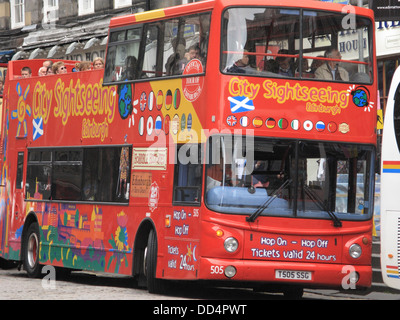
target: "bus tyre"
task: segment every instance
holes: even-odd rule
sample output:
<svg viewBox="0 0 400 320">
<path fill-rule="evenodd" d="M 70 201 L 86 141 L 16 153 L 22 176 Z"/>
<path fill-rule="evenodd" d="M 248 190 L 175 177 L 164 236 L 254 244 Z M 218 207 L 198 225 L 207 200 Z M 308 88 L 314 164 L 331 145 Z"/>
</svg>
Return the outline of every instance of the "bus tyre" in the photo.
<svg viewBox="0 0 400 320">
<path fill-rule="evenodd" d="M 39 227 L 37 223 L 32 223 L 29 227 L 27 233 L 25 237 L 23 248 L 24 252 L 23 253 L 23 259 L 24 268 L 30 278 L 38 278 L 41 273 L 41 266 L 39 263 L 39 250 L 40 238 Z"/>
<path fill-rule="evenodd" d="M 147 284 L 147 288 L 150 293 L 164 293 L 164 281 L 156 278 L 157 254 L 157 237 L 155 231 L 152 229 L 149 234 L 147 246 L 145 250 L 144 261 L 144 265 Z"/>
</svg>

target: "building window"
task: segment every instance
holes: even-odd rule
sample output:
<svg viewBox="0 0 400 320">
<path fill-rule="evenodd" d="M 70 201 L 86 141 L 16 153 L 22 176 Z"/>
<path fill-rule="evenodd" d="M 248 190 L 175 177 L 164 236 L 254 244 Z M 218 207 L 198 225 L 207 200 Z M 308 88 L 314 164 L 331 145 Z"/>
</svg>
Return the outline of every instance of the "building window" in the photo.
<svg viewBox="0 0 400 320">
<path fill-rule="evenodd" d="M 59 0 L 44 0 L 43 7 L 43 23 L 47 23 L 51 22 L 56 21 L 58 20 Z"/>
<path fill-rule="evenodd" d="M 21 28 L 25 26 L 25 1 L 23 0 L 12 0 L 10 1 L 11 9 L 11 28 L 14 29 Z"/>
<path fill-rule="evenodd" d="M 132 0 L 114 0 L 114 8 L 116 9 L 124 7 L 132 6 Z"/>
<path fill-rule="evenodd" d="M 81 15 L 85 15 L 94 13 L 94 0 L 79 0 L 78 4 L 79 4 L 78 14 L 81 16 Z"/>
</svg>

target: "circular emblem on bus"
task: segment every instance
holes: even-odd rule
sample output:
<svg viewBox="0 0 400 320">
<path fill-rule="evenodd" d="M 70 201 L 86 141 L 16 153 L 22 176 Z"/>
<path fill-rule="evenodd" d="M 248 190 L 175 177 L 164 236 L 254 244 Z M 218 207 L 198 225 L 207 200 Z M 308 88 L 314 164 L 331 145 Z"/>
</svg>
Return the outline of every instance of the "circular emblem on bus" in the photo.
<svg viewBox="0 0 400 320">
<path fill-rule="evenodd" d="M 276 126 L 276 122 L 274 118 L 268 118 L 266 121 L 266 127 L 270 129 L 272 129 Z"/>
<path fill-rule="evenodd" d="M 170 116 L 168 115 L 166 115 L 164 119 L 164 131 L 165 135 L 168 135 L 170 130 Z"/>
<path fill-rule="evenodd" d="M 232 115 L 231 115 L 227 117 L 227 121 L 226 119 L 228 125 L 232 127 L 236 125 L 237 124 L 237 120 L 236 116 Z"/>
<path fill-rule="evenodd" d="M 172 92 L 171 90 L 168 90 L 166 94 L 165 100 L 165 104 L 166 110 L 169 110 L 171 108 L 172 104 L 173 97 Z"/>
<path fill-rule="evenodd" d="M 368 100 L 369 100 L 367 91 L 363 88 L 365 87 L 358 87 L 351 93 L 352 95 L 352 99 L 354 104 L 358 107 L 364 107 L 368 106 Z"/>
<path fill-rule="evenodd" d="M 313 129 L 313 125 L 312 121 L 308 120 L 306 120 L 303 125 L 303 128 L 307 131 L 311 131 Z"/>
<path fill-rule="evenodd" d="M 281 118 L 278 122 L 278 124 L 279 128 L 284 130 L 285 129 L 288 127 L 288 123 L 289 124 L 287 119 L 283 118 Z"/>
<path fill-rule="evenodd" d="M 119 112 L 122 119 L 126 119 L 132 112 L 133 111 L 132 96 L 132 89 L 130 84 L 123 84 L 118 87 L 118 97 L 119 95 L 118 106 Z"/>
<path fill-rule="evenodd" d="M 152 135 L 154 127 L 154 123 L 153 118 L 151 115 L 147 120 L 147 135 L 150 136 Z"/>
<path fill-rule="evenodd" d="M 141 117 L 139 121 L 139 127 L 138 125 L 139 135 L 142 136 L 143 136 L 145 127 L 144 121 L 144 117 Z"/>
<path fill-rule="evenodd" d="M 324 122 L 322 121 L 318 121 L 316 124 L 316 129 L 318 132 L 322 132 L 325 130 L 325 126 L 326 127 Z"/>
<path fill-rule="evenodd" d="M 334 122 L 330 122 L 327 127 L 329 132 L 331 133 L 335 133 L 337 130 L 337 124 Z"/>
<path fill-rule="evenodd" d="M 172 132 L 175 136 L 177 134 L 179 130 L 179 126 L 180 122 L 179 115 L 175 114 L 172 120 L 171 127 Z"/>
<path fill-rule="evenodd" d="M 154 93 L 153 91 L 149 91 L 151 92 L 149 93 L 147 103 L 149 112 L 150 111 L 152 111 L 154 106 Z"/>
<path fill-rule="evenodd" d="M 261 117 L 257 116 L 255 118 L 254 116 L 253 123 L 252 121 L 254 127 L 256 128 L 260 128 L 263 124 L 263 121 Z"/>
<path fill-rule="evenodd" d="M 180 120 L 181 125 L 181 129 L 183 132 L 186 128 L 186 116 L 184 112 L 181 117 L 181 122 Z"/>
<path fill-rule="evenodd" d="M 145 111 L 147 103 L 147 97 L 145 92 L 144 91 L 141 95 L 140 100 L 140 108 L 142 112 Z"/>
<path fill-rule="evenodd" d="M 291 122 L 291 127 L 292 129 L 297 131 L 297 129 L 298 131 L 300 127 L 300 123 L 299 120 L 296 119 Z"/>
<path fill-rule="evenodd" d="M 240 118 L 240 125 L 243 127 L 248 127 L 249 123 L 249 118 L 246 116 L 244 116 Z"/>
<path fill-rule="evenodd" d="M 193 122 L 191 113 L 188 114 L 187 123 L 187 128 L 189 132 L 192 128 L 192 126 Z"/>
<path fill-rule="evenodd" d="M 180 105 L 181 95 L 181 93 L 179 89 L 176 89 L 174 95 L 174 102 L 173 100 L 174 108 L 177 109 L 178 109 Z"/>
<path fill-rule="evenodd" d="M 163 102 L 164 98 L 163 99 L 163 94 L 162 90 L 159 90 L 157 95 L 156 104 L 157 110 L 161 110 L 162 106 L 163 106 Z"/>
<path fill-rule="evenodd" d="M 203 90 L 204 78 L 203 76 L 199 76 L 199 74 L 203 73 L 203 67 L 201 61 L 197 59 L 193 59 L 189 61 L 184 70 L 183 75 L 198 75 L 191 77 L 185 77 L 182 81 L 183 93 L 185 97 L 188 101 L 193 102 L 197 100 L 201 94 L 202 90 Z"/>
</svg>

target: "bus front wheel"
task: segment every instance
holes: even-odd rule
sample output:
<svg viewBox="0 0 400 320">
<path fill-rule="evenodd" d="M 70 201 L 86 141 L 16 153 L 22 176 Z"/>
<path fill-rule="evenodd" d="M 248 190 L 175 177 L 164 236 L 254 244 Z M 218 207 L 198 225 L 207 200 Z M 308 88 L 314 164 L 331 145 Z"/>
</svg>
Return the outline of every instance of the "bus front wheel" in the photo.
<svg viewBox="0 0 400 320">
<path fill-rule="evenodd" d="M 29 227 L 26 235 L 23 247 L 24 249 L 23 255 L 24 261 L 23 260 L 24 267 L 29 277 L 34 278 L 40 277 L 41 270 L 41 266 L 39 263 L 39 250 L 40 238 L 39 227 L 37 223 L 32 223 Z"/>
</svg>

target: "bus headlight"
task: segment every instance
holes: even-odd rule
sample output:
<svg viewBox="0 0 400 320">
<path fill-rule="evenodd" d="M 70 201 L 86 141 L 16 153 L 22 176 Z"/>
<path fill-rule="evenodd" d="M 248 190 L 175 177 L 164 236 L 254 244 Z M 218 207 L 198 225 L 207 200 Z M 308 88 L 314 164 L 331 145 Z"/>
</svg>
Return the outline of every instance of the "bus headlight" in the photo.
<svg viewBox="0 0 400 320">
<path fill-rule="evenodd" d="M 359 258 L 361 256 L 362 252 L 361 246 L 357 244 L 354 244 L 350 246 L 349 251 L 350 256 L 355 259 Z"/>
<path fill-rule="evenodd" d="M 224 273 L 227 278 L 231 278 L 235 276 L 237 271 L 235 267 L 233 266 L 227 266 L 224 271 Z"/>
<path fill-rule="evenodd" d="M 231 253 L 235 252 L 238 248 L 238 242 L 235 238 L 231 237 L 228 237 L 224 242 L 224 246 L 225 250 Z"/>
</svg>

